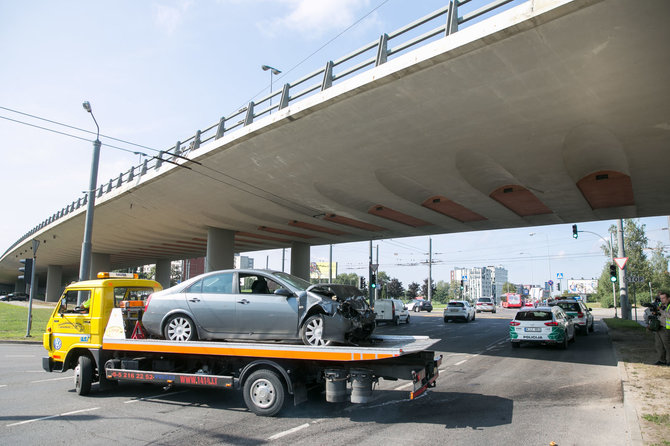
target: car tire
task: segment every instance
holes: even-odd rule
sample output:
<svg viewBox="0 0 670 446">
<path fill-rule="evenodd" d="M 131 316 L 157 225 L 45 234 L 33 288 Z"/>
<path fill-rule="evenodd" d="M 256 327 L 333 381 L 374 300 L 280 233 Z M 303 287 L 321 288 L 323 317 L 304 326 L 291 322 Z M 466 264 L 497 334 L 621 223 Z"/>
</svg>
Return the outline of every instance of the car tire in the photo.
<svg viewBox="0 0 670 446">
<path fill-rule="evenodd" d="M 465 324 L 466 323 L 469 323 L 470 321 L 470 317 L 468 316 L 467 315 L 464 319 Z"/>
<path fill-rule="evenodd" d="M 594 332 L 594 321 L 592 321 L 590 326 L 588 330 L 588 331 L 593 332 Z"/>
<path fill-rule="evenodd" d="M 480 310 L 476 310 L 476 313 L 480 313 Z"/>
<path fill-rule="evenodd" d="M 429 313 L 433 310 L 425 310 Z"/>
<path fill-rule="evenodd" d="M 394 325 L 397 326 L 400 324 L 399 319 L 399 317 L 397 316 L 395 316 L 393 322 Z"/>
<path fill-rule="evenodd" d="M 583 329 L 580 329 L 580 330 L 584 336 L 588 336 L 589 331 L 588 328 L 588 321 L 587 324 Z"/>
<path fill-rule="evenodd" d="M 275 416 L 282 408 L 285 401 L 286 391 L 284 383 L 277 373 L 270 370 L 261 369 L 254 372 L 245 380 L 244 385 L 243 395 L 245 403 L 251 412 L 261 416 Z"/>
<path fill-rule="evenodd" d="M 444 317 L 444 323 L 448 323 L 449 321 L 450 320 L 446 317 Z"/>
<path fill-rule="evenodd" d="M 197 332 L 194 322 L 187 316 L 181 314 L 177 314 L 170 317 L 167 321 L 164 327 L 163 334 L 166 340 L 183 342 L 190 341 L 194 341 L 198 339 Z"/>
<path fill-rule="evenodd" d="M 78 359 L 78 363 L 74 371 L 74 381 L 76 393 L 83 396 L 89 394 L 93 378 L 93 367 L 91 358 L 87 356 L 80 356 Z"/>
<path fill-rule="evenodd" d="M 564 334 L 564 339 L 562 343 L 561 345 L 560 343 L 560 348 L 564 350 L 566 350 L 568 347 L 568 337 L 567 330 Z"/>
<path fill-rule="evenodd" d="M 473 314 L 472 319 L 472 321 L 475 321 L 476 319 L 476 314 Z"/>
<path fill-rule="evenodd" d="M 492 313 L 495 314 L 496 313 L 496 309 L 493 309 Z"/>
<path fill-rule="evenodd" d="M 324 320 L 322 314 L 316 314 L 308 318 L 302 326 L 300 330 L 301 339 L 305 345 L 316 346 L 327 346 L 332 344 L 332 341 L 322 339 L 322 333 Z"/>
<path fill-rule="evenodd" d="M 409 313 L 406 319 L 406 324 L 409 324 L 410 322 L 410 316 Z"/>
<path fill-rule="evenodd" d="M 569 343 L 575 343 L 577 335 L 577 330 L 573 330 L 573 335 L 571 339 L 570 338 Z M 586 333 L 586 330 L 585 331 Z"/>
</svg>

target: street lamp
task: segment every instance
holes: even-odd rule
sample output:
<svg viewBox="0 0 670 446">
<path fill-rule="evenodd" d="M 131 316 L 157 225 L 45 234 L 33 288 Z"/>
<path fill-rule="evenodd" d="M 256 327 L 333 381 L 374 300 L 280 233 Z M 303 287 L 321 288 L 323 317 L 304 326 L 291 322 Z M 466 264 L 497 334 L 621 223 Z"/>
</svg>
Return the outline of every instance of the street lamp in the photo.
<svg viewBox="0 0 670 446">
<path fill-rule="evenodd" d="M 89 188 L 87 192 L 87 207 L 84 234 L 84 239 L 82 245 L 79 276 L 80 281 L 90 279 L 90 273 L 93 222 L 95 199 L 95 193 L 97 186 L 97 178 L 101 143 L 99 139 L 99 126 L 93 114 L 91 106 L 89 102 L 85 101 L 82 105 L 85 110 L 91 114 L 97 129 L 96 139 L 93 143 L 93 153 L 90 176 Z"/>
<path fill-rule="evenodd" d="M 273 67 L 266 65 L 262 65 L 261 67 L 263 71 L 270 71 L 270 93 L 271 95 L 273 90 L 272 85 L 272 76 L 274 75 L 278 75 L 282 72 L 279 70 Z M 270 107 L 272 104 L 272 97 L 270 97 Z"/>
</svg>

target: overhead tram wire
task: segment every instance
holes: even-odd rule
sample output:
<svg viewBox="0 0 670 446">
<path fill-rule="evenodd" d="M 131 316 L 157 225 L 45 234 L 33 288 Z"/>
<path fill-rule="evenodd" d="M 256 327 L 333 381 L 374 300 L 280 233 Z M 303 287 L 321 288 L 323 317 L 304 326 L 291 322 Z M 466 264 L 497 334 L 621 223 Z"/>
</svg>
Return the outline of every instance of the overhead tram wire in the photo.
<svg viewBox="0 0 670 446">
<path fill-rule="evenodd" d="M 390 0 L 383 0 L 379 5 L 374 8 L 329 40 L 320 47 L 304 58 L 292 67 L 282 73 L 282 75 L 276 78 L 278 81 L 286 77 L 286 76 L 315 55 L 327 46 L 361 22 L 377 10 L 386 4 Z M 263 88 L 244 104 L 240 105 L 237 109 L 241 109 L 247 105 L 252 100 L 256 98 L 267 89 Z"/>
<path fill-rule="evenodd" d="M 153 155 L 148 155 L 145 153 L 120 147 L 102 142 L 103 146 L 129 153 L 144 156 L 150 159 L 154 159 L 186 169 L 203 176 L 259 198 L 281 206 L 286 206 L 285 203 L 290 203 L 295 206 L 308 211 L 306 214 L 314 216 L 322 213 L 321 211 L 279 196 L 271 192 L 227 174 L 211 167 L 203 165 L 201 162 L 176 154 L 169 153 L 170 157 L 175 157 L 201 166 L 244 185 L 258 190 L 275 198 L 277 201 L 272 200 L 268 197 L 240 187 L 232 183 L 220 179 L 199 170 L 193 170 L 193 168 L 168 159 Z M 14 119 L 0 115 L 0 119 L 4 119 L 16 123 L 80 140 L 90 142 L 90 140 L 80 136 L 65 132 Z M 0 108 L 37 119 L 88 133 L 94 133 L 89 131 L 55 121 L 0 106 Z M 106 136 L 102 134 L 99 136 L 143 148 L 156 152 L 167 152 L 156 149 L 129 142 L 116 138 Z"/>
</svg>

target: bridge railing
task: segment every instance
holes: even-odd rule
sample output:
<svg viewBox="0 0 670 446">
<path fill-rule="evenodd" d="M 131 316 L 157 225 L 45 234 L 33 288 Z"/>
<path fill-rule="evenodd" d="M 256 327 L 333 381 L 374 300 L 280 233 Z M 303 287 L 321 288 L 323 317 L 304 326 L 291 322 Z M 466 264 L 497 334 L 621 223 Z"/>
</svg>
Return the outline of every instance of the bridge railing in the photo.
<svg viewBox="0 0 670 446">
<path fill-rule="evenodd" d="M 388 34 L 383 34 L 377 39 L 338 59 L 327 61 L 324 67 L 306 75 L 293 82 L 284 84 L 281 90 L 272 92 L 221 118 L 216 122 L 183 141 L 177 141 L 175 145 L 135 166 L 104 183 L 100 184 L 96 190 L 96 198 L 121 187 L 126 183 L 138 180 L 151 169 L 158 169 L 165 163 L 174 163 L 196 150 L 203 144 L 218 139 L 231 132 L 253 123 L 255 119 L 260 118 L 287 107 L 291 104 L 329 88 L 334 84 L 370 68 L 384 64 L 391 58 L 413 49 L 422 44 L 442 38 L 458 31 L 459 26 L 488 14 L 507 4 L 517 0 L 497 0 L 459 17 L 457 9 L 473 0 L 450 0 L 447 5 Z M 85 205 L 87 201 L 86 195 L 66 205 L 18 239 L 3 255 L 45 227 Z"/>
</svg>

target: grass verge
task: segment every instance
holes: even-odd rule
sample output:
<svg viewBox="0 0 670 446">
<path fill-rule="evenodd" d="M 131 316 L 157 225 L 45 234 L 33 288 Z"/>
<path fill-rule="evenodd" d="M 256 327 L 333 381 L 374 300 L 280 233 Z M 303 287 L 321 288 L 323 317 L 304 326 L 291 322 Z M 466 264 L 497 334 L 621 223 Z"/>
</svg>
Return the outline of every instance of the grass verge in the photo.
<svg viewBox="0 0 670 446">
<path fill-rule="evenodd" d="M 26 331 L 27 327 L 28 311 L 27 307 L 13 305 L 5 303 L 0 303 L 0 340 L 25 340 Z M 50 316 L 53 310 L 48 308 L 33 308 L 32 312 L 31 335 L 34 340 L 40 340 Z"/>
</svg>

